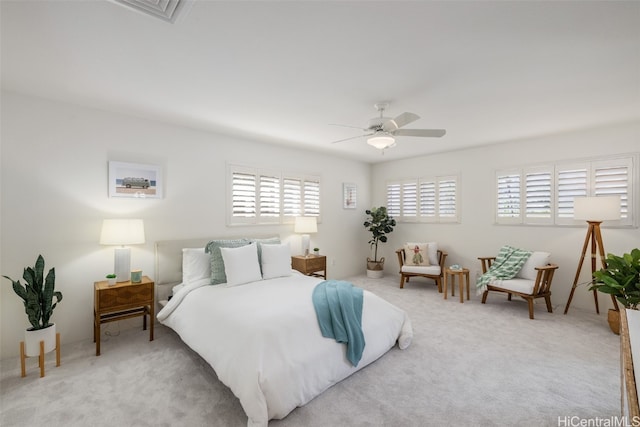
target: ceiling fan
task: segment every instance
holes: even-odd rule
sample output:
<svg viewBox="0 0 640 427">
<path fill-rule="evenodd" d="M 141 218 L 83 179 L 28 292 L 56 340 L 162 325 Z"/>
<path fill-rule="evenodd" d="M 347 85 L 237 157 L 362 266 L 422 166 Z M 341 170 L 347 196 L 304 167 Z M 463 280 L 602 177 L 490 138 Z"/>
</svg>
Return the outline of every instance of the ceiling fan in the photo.
<svg viewBox="0 0 640 427">
<path fill-rule="evenodd" d="M 379 113 L 379 117 L 371 118 L 367 128 L 361 128 L 352 126 L 336 124 L 331 125 L 360 129 L 365 132 L 364 134 L 339 140 L 331 143 L 337 143 L 363 137 L 367 137 L 367 143 L 378 149 L 382 150 L 392 147 L 396 145 L 395 136 L 401 136 L 424 137 L 441 137 L 446 134 L 446 130 L 442 129 L 400 129 L 403 127 L 421 118 L 413 113 L 405 112 L 394 118 L 385 117 L 384 112 L 390 104 L 386 102 L 375 103 L 374 106 Z"/>
</svg>

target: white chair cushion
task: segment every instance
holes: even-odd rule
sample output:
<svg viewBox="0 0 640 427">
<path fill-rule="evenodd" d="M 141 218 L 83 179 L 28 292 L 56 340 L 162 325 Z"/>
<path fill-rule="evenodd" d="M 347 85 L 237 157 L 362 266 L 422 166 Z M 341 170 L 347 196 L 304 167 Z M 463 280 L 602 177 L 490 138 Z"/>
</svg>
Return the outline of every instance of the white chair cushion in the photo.
<svg viewBox="0 0 640 427">
<path fill-rule="evenodd" d="M 535 284 L 535 280 L 531 280 L 518 278 L 513 278 L 515 279 L 504 280 L 494 285 L 490 283 L 490 286 L 507 290 L 518 292 L 525 294 L 532 294 Z"/>
<path fill-rule="evenodd" d="M 402 265 L 401 272 L 405 273 L 409 273 L 424 274 L 436 276 L 440 275 L 441 269 L 439 265 L 423 266 L 414 266 Z"/>
<path fill-rule="evenodd" d="M 536 251 L 532 253 L 516 275 L 516 278 L 528 279 L 529 280 L 535 280 L 537 276 L 537 270 L 534 269 L 537 267 L 541 267 L 549 264 L 551 254 L 547 252 Z"/>
<path fill-rule="evenodd" d="M 437 242 L 426 242 L 419 243 L 411 242 L 407 242 L 406 245 L 414 246 L 417 245 L 428 245 L 427 252 L 429 259 L 429 263 L 433 266 L 439 265 L 437 252 L 438 250 L 438 246 Z"/>
</svg>

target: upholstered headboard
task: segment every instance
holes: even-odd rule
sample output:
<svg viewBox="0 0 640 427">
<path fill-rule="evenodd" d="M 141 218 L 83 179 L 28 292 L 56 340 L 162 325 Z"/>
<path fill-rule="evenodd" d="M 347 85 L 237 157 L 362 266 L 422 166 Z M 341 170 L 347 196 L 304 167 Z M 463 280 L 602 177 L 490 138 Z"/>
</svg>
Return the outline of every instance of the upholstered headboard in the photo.
<svg viewBox="0 0 640 427">
<path fill-rule="evenodd" d="M 240 238 L 235 236 L 225 236 L 223 237 L 200 238 L 173 240 L 156 241 L 155 246 L 155 274 L 154 278 L 156 286 L 156 301 L 166 300 L 171 293 L 173 287 L 182 281 L 182 248 L 200 248 L 205 247 L 207 243 L 213 240 L 226 239 L 235 239 Z M 247 238 L 256 238 L 260 239 L 265 238 L 274 237 L 274 234 L 262 236 L 258 235 L 246 236 L 239 236 Z"/>
</svg>

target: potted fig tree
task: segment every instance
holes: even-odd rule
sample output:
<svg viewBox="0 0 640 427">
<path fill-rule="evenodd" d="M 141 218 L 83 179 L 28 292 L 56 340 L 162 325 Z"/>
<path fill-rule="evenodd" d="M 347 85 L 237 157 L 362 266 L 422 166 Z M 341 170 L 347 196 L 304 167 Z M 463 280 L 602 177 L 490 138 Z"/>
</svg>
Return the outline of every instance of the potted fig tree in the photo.
<svg viewBox="0 0 640 427">
<path fill-rule="evenodd" d="M 12 282 L 14 292 L 22 299 L 28 319 L 31 325 L 25 332 L 26 356 L 37 356 L 40 352 L 39 341 L 45 341 L 45 352 L 52 351 L 56 346 L 56 325 L 50 321 L 53 311 L 62 298 L 62 293 L 55 290 L 55 268 L 50 269 L 45 279 L 44 275 L 45 263 L 43 256 L 39 254 L 34 267 L 26 267 L 23 272 L 24 286 L 19 280 L 15 281 L 7 276 L 2 276 Z"/>
<path fill-rule="evenodd" d="M 365 211 L 368 217 L 363 225 L 371 234 L 371 238 L 369 241 L 370 248 L 374 250 L 374 255 L 373 259 L 367 257 L 367 276 L 373 278 L 378 278 L 383 277 L 384 257 L 378 258 L 378 245 L 381 241 L 383 243 L 387 241 L 387 234 L 391 233 L 396 225 L 395 219 L 388 214 L 386 207 L 382 206 L 378 208 L 374 207 Z"/>
<path fill-rule="evenodd" d="M 611 295 L 615 308 L 609 310 L 608 319 L 610 327 L 614 333 L 619 334 L 620 318 L 619 302 L 626 309 L 638 310 L 640 303 L 640 249 L 636 248 L 629 253 L 625 253 L 621 257 L 613 254 L 608 254 L 605 260 L 606 266 L 599 270 L 593 273 L 594 281 L 589 290 L 596 290 Z"/>
</svg>

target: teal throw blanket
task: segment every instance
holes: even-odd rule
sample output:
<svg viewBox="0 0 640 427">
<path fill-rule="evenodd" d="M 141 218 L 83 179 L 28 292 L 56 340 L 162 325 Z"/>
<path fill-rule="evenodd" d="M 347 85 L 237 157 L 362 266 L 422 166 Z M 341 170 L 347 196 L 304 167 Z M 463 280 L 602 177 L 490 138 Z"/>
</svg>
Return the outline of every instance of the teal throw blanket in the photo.
<svg viewBox="0 0 640 427">
<path fill-rule="evenodd" d="M 329 280 L 319 283 L 313 290 L 312 299 L 322 334 L 326 338 L 333 338 L 338 342 L 347 344 L 347 357 L 353 366 L 357 366 L 361 358 L 365 345 L 364 335 L 362 329 L 363 290 L 345 281 Z"/>
<path fill-rule="evenodd" d="M 515 277 L 531 254 L 532 252 L 505 245 L 500 250 L 495 260 L 492 264 L 488 271 L 478 278 L 476 285 L 480 293 L 486 291 L 488 285 L 498 280 L 507 280 Z"/>
</svg>

